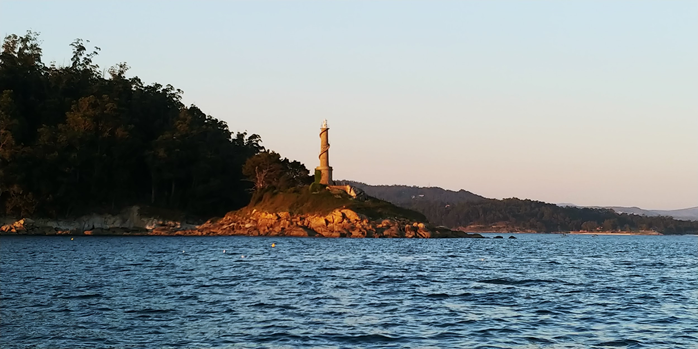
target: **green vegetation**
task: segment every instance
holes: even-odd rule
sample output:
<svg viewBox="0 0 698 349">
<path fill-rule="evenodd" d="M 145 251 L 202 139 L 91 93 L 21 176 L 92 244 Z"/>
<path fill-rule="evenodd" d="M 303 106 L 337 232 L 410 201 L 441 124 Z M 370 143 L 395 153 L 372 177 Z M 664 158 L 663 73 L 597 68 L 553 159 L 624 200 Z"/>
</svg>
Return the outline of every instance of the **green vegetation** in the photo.
<svg viewBox="0 0 698 349">
<path fill-rule="evenodd" d="M 278 190 L 285 190 L 309 184 L 313 181 L 306 167 L 298 161 L 291 161 L 286 158 L 282 159 L 278 153 L 271 151 L 263 151 L 253 156 L 246 161 L 242 170 L 244 175 L 253 182 L 256 191 L 262 191 L 271 188 Z"/>
<path fill-rule="evenodd" d="M 617 213 L 609 209 L 601 209 L 570 207 L 565 207 L 537 201 L 512 198 L 501 200 L 488 199 L 475 202 L 447 203 L 423 200 L 418 200 L 406 206 L 422 213 L 433 223 L 453 227 L 458 227 L 472 225 L 489 225 L 502 223 L 521 229 L 530 229 L 538 232 L 585 231 L 630 231 L 653 230 L 665 234 L 681 234 L 694 233 L 698 231 L 698 221 L 684 221 L 676 220 L 670 217 L 650 217 Z"/>
<path fill-rule="evenodd" d="M 9 35 L 4 40 L 0 57 L 0 213 L 18 216 L 68 216 L 137 204 L 204 215 L 220 214 L 246 205 L 249 201 L 251 184 L 243 177 L 242 166 L 247 160 L 263 150 L 259 135 L 231 132 L 225 122 L 211 117 L 195 106 L 184 106 L 181 101 L 183 92 L 169 85 L 145 84 L 137 77 L 127 78 L 128 65 L 120 63 L 104 71 L 93 62 L 100 48 L 88 51 L 87 41 L 77 39 L 72 43 L 73 53 L 70 66 L 44 65 L 37 33 L 28 32 L 25 36 Z"/>
<path fill-rule="evenodd" d="M 346 208 L 365 215 L 371 219 L 400 218 L 423 222 L 427 221 L 425 216 L 415 211 L 396 206 L 386 201 L 370 197 L 364 201 L 355 200 L 343 191 L 337 190 L 322 190 L 313 192 L 304 186 L 281 191 L 270 189 L 263 191 L 256 192 L 246 210 L 255 209 L 268 212 L 288 212 L 292 214 L 310 214 L 325 215 L 337 209 Z"/>
<path fill-rule="evenodd" d="M 698 221 L 682 221 L 667 217 L 651 217 L 617 213 L 613 210 L 575 207 L 565 207 L 537 201 L 512 198 L 503 200 L 487 199 L 464 190 L 456 192 L 436 187 L 423 188 L 400 185 L 389 185 L 375 186 L 357 182 L 343 181 L 360 188 L 368 194 L 424 214 L 431 223 L 455 228 L 476 225 L 488 226 L 501 225 L 524 230 L 531 230 L 539 232 L 590 231 L 630 231 L 653 230 L 665 234 L 685 234 L 698 232 Z"/>
</svg>

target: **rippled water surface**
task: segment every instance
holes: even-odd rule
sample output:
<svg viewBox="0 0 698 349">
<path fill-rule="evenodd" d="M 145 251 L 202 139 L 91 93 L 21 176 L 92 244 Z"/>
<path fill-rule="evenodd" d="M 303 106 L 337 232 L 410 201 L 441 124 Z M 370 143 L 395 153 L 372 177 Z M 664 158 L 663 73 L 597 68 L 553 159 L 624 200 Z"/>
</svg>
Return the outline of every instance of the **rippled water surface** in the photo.
<svg viewBox="0 0 698 349">
<path fill-rule="evenodd" d="M 415 240 L 222 237 L 75 237 L 0 237 L 0 348 L 73 348 L 82 347 L 121 348 L 283 348 L 287 347 L 458 348 L 578 348 L 603 347 L 652 348 L 698 348 L 698 237 L 692 236 L 574 236 L 519 234 L 517 239 L 473 239 Z"/>
</svg>

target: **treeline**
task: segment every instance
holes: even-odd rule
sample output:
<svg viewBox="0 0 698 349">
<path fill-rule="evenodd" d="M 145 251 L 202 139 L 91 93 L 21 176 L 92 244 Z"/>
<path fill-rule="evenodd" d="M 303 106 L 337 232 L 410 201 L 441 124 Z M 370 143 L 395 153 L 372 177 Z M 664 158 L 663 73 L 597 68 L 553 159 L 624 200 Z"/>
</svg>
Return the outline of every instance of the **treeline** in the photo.
<svg viewBox="0 0 698 349">
<path fill-rule="evenodd" d="M 169 85 L 145 84 L 137 77 L 126 78 L 128 67 L 124 62 L 104 71 L 93 61 L 100 48 L 89 49 L 86 41 L 76 40 L 71 45 L 73 52 L 69 66 L 46 65 L 42 60 L 42 52 L 36 33 L 28 32 L 25 36 L 9 35 L 4 39 L 0 56 L 0 213 L 18 216 L 42 215 L 67 216 L 84 212 L 141 204 L 202 214 L 213 215 L 244 206 L 249 202 L 251 182 L 246 180 L 242 172 L 243 165 L 248 159 L 264 150 L 259 135 L 231 132 L 225 122 L 211 117 L 195 106 L 185 106 L 182 102 L 182 91 Z"/>
<path fill-rule="evenodd" d="M 512 198 L 503 200 L 487 199 L 474 202 L 449 203 L 421 200 L 416 200 L 404 206 L 422 213 L 428 218 L 431 223 L 451 227 L 465 227 L 469 225 L 483 225 L 504 224 L 508 226 L 533 230 L 538 232 L 595 231 L 633 231 L 652 230 L 667 234 L 682 234 L 698 232 L 698 221 L 683 221 L 664 216 L 653 217 L 625 214 L 619 214 L 609 209 L 603 209 L 572 207 L 565 207 L 537 201 Z"/>
</svg>

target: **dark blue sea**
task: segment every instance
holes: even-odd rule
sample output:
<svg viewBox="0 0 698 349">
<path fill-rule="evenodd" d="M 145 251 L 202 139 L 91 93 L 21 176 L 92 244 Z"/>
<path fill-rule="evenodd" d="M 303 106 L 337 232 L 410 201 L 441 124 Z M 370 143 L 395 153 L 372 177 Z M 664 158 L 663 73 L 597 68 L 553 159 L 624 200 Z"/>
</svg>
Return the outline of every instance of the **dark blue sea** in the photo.
<svg viewBox="0 0 698 349">
<path fill-rule="evenodd" d="M 518 234 L 516 239 L 344 239 L 232 237 L 74 237 L 0 237 L 0 348 L 698 348 L 698 236 L 601 236 Z"/>
</svg>

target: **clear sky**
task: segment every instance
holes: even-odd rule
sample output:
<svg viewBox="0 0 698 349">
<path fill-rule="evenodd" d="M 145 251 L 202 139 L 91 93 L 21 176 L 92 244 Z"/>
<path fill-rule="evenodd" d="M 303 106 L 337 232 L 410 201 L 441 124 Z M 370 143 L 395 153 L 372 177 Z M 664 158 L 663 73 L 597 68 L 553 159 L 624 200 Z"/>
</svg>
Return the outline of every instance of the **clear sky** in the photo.
<svg viewBox="0 0 698 349">
<path fill-rule="evenodd" d="M 0 35 L 40 31 L 45 62 L 69 63 L 71 41 L 80 37 L 103 49 L 96 61 L 103 69 L 123 61 L 131 66 L 130 74 L 150 83 L 171 84 L 185 91 L 183 100 L 228 123 L 232 130 L 261 134 L 265 146 L 312 168 L 318 165 L 319 127 L 328 118 L 334 179 L 351 179 L 373 184 L 400 184 L 463 189 L 491 198 L 518 197 L 563 204 L 639 206 L 650 209 L 674 209 L 698 205 L 698 1 L 522 1 L 0 1 Z"/>
</svg>

